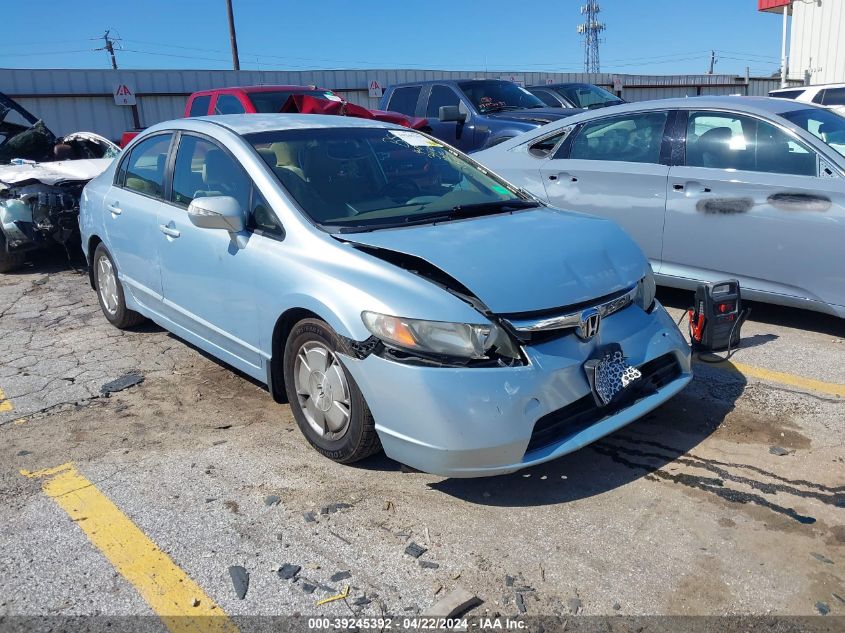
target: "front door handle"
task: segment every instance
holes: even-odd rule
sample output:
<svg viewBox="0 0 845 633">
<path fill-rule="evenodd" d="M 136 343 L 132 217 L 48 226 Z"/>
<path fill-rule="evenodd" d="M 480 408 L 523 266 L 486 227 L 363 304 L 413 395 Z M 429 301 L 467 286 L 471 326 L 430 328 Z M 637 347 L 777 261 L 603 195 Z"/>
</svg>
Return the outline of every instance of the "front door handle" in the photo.
<svg viewBox="0 0 845 633">
<path fill-rule="evenodd" d="M 108 207 L 109 211 L 114 215 L 120 215 L 122 212 L 122 210 L 117 202 L 114 202 L 108 205 Z"/>
<path fill-rule="evenodd" d="M 547 178 L 551 181 L 558 181 L 559 179 L 562 181 L 577 182 L 578 178 L 566 172 L 561 172 L 557 174 L 550 174 Z"/>
<path fill-rule="evenodd" d="M 173 238 L 178 238 L 181 234 L 179 230 L 163 224 L 160 224 L 159 227 L 161 232 L 167 236 Z"/>
</svg>

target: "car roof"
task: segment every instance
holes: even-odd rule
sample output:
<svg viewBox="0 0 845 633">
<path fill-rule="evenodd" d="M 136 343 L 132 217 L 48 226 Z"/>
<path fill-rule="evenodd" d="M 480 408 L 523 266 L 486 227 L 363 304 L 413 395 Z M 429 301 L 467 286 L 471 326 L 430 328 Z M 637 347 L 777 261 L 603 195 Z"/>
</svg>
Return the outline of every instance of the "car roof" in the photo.
<svg viewBox="0 0 845 633">
<path fill-rule="evenodd" d="M 741 96 L 696 96 L 692 97 L 671 98 L 648 101 L 632 102 L 589 111 L 585 113 L 566 118 L 565 121 L 577 121 L 629 111 L 675 109 L 692 109 L 701 108 L 708 109 L 721 108 L 739 110 L 750 114 L 765 115 L 779 115 L 786 112 L 816 107 L 812 104 L 790 100 L 779 99 L 771 97 Z"/>
<path fill-rule="evenodd" d="M 509 83 L 515 83 L 508 80 L 496 78 L 461 78 L 457 79 L 451 79 L 429 80 L 415 81 L 393 84 L 389 88 L 395 88 L 409 86 L 440 84 L 454 84 L 472 82 L 489 82 L 493 81 Z"/>
<path fill-rule="evenodd" d="M 302 129 L 349 128 L 382 128 L 412 131 L 406 127 L 370 119 L 342 116 L 311 114 L 293 114 L 242 114 L 220 115 L 177 119 L 160 123 L 147 129 L 149 131 L 172 130 L 181 130 L 201 132 L 208 132 L 223 127 L 239 135 L 261 132 Z"/>
<path fill-rule="evenodd" d="M 783 88 L 776 89 L 769 92 L 770 94 L 787 91 L 801 90 L 804 91 L 812 89 L 829 88 L 840 88 L 845 87 L 845 83 L 832 83 L 828 84 L 821 84 L 809 85 L 795 86 Z"/>
<path fill-rule="evenodd" d="M 252 86 L 228 86 L 197 91 L 193 94 L 207 94 L 224 91 L 240 91 L 248 93 L 260 92 L 283 91 L 305 90 L 309 91 L 314 90 L 329 90 L 313 85 L 256 85 Z"/>
</svg>

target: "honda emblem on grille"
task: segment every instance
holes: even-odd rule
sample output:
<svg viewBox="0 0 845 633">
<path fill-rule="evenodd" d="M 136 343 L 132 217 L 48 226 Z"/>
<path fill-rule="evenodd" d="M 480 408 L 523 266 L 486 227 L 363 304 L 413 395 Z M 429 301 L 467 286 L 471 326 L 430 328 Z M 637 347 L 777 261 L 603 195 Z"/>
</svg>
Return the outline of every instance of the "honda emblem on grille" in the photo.
<svg viewBox="0 0 845 633">
<path fill-rule="evenodd" d="M 600 326 L 601 316 L 596 308 L 590 308 L 581 312 L 578 332 L 578 336 L 584 340 L 589 340 L 597 334 Z"/>
</svg>

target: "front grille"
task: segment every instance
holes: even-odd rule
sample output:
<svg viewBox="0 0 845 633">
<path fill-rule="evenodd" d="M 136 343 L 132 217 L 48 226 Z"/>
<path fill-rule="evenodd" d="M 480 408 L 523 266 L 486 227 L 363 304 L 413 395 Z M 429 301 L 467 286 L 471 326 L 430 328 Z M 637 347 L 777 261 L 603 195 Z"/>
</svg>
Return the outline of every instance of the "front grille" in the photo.
<svg viewBox="0 0 845 633">
<path fill-rule="evenodd" d="M 526 454 L 564 440 L 633 404 L 639 400 L 654 393 L 680 376 L 681 369 L 674 354 L 666 354 L 645 363 L 638 368 L 643 375 L 637 385 L 626 391 L 623 397 L 604 407 L 598 407 L 591 393 L 562 408 L 545 415 L 536 422 L 528 446 Z"/>
</svg>

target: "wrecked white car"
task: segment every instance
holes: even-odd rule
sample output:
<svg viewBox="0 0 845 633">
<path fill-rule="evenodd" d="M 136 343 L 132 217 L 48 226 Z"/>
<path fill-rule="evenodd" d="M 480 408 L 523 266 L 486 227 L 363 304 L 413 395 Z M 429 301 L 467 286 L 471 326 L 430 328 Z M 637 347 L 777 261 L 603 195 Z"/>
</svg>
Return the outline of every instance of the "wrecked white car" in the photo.
<svg viewBox="0 0 845 633">
<path fill-rule="evenodd" d="M 0 273 L 11 271 L 23 265 L 26 252 L 56 244 L 67 246 L 71 240 L 78 239 L 78 215 L 80 194 L 87 182 L 104 171 L 120 151 L 119 147 L 104 137 L 90 132 L 78 132 L 57 138 L 41 121 L 4 94 L 0 93 Z"/>
</svg>

